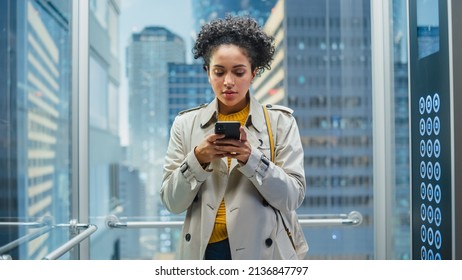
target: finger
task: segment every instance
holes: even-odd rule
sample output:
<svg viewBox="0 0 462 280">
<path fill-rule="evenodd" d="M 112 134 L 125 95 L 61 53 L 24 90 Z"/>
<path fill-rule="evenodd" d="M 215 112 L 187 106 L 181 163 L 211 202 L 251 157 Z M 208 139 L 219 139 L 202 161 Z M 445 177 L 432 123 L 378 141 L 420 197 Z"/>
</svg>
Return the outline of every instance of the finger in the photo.
<svg viewBox="0 0 462 280">
<path fill-rule="evenodd" d="M 220 139 L 222 139 L 226 136 L 223 134 L 212 134 L 208 136 L 207 139 L 208 142 L 213 143 L 216 141 Z"/>
</svg>

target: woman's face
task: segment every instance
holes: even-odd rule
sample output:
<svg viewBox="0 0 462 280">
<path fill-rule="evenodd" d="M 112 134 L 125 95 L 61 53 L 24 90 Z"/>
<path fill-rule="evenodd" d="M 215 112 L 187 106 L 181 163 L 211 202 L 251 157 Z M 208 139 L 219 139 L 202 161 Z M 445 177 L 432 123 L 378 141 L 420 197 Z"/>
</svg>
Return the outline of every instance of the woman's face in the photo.
<svg viewBox="0 0 462 280">
<path fill-rule="evenodd" d="M 210 64 L 208 67 L 208 73 L 209 81 L 218 100 L 220 113 L 225 114 L 235 113 L 243 109 L 247 104 L 247 100 L 246 96 L 252 81 L 255 76 L 251 69 L 251 64 L 249 59 L 242 49 L 234 45 L 220 45 L 212 54 L 210 60 Z"/>
</svg>

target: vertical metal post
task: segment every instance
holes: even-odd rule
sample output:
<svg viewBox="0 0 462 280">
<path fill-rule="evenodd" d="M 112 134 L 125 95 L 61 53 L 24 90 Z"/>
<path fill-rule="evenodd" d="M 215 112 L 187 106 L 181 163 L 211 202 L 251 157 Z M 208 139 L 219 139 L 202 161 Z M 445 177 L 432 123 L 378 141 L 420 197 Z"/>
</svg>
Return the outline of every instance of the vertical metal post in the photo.
<svg viewBox="0 0 462 280">
<path fill-rule="evenodd" d="M 374 211 L 374 235 L 375 259 L 388 259 L 390 254 L 392 224 L 390 222 L 392 197 L 391 192 L 394 185 L 394 151 L 393 147 L 394 143 L 393 138 L 395 134 L 393 124 L 393 102 L 392 53 L 390 37 L 391 33 L 390 27 L 391 23 L 391 5 L 390 0 L 374 1 L 371 1 L 371 37 L 372 59 L 372 80 L 373 143 Z"/>
<path fill-rule="evenodd" d="M 462 143 L 462 125 L 460 120 L 462 119 L 462 111 L 458 108 L 462 108 L 462 99 L 461 95 L 462 89 L 462 81 L 459 77 L 462 72 L 462 51 L 462 36 L 460 35 L 459 28 L 462 23 L 462 18 L 459 16 L 462 11 L 462 1 L 450 0 L 448 4 L 449 64 L 451 100 L 451 134 L 453 137 L 451 144 L 451 149 L 453 152 L 451 159 L 452 173 L 452 222 L 453 227 L 452 238 L 452 258 L 458 260 L 462 260 L 462 242 L 459 237 L 462 235 L 462 223 L 460 219 L 462 211 L 462 165 L 461 161 L 462 157 L 462 146 L 459 144 Z"/>
<path fill-rule="evenodd" d="M 88 153 L 89 129 L 88 104 L 89 96 L 88 90 L 89 84 L 88 80 L 89 64 L 89 4 L 88 0 L 79 0 L 77 1 L 72 1 L 72 101 L 72 203 L 72 217 L 83 223 L 89 223 L 89 208 L 88 204 L 89 198 L 89 183 L 88 168 L 89 160 Z M 78 252 L 73 252 L 72 259 L 89 259 L 89 241 L 87 240 L 80 244 Z"/>
</svg>

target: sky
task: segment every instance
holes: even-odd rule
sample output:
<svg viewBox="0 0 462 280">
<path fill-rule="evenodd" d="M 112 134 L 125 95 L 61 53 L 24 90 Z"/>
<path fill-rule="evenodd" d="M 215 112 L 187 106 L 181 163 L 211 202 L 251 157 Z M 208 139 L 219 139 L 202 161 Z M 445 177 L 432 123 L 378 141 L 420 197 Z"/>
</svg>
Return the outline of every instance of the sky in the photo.
<svg viewBox="0 0 462 280">
<path fill-rule="evenodd" d="M 119 37 L 120 41 L 119 46 L 121 73 L 120 98 L 119 115 L 121 143 L 124 146 L 128 144 L 128 87 L 125 73 L 125 50 L 132 33 L 139 32 L 147 26 L 163 26 L 184 39 L 186 46 L 186 59 L 189 64 L 192 60 L 191 52 L 193 37 L 193 21 L 192 0 L 121 0 L 121 5 L 119 23 L 119 28 L 120 32 Z"/>
<path fill-rule="evenodd" d="M 162 26 L 182 37 L 187 45 L 187 55 L 190 54 L 193 28 L 193 23 L 192 0 L 121 0 L 120 24 L 121 46 L 121 50 L 124 50 L 131 33 L 140 31 L 147 26 Z"/>
</svg>

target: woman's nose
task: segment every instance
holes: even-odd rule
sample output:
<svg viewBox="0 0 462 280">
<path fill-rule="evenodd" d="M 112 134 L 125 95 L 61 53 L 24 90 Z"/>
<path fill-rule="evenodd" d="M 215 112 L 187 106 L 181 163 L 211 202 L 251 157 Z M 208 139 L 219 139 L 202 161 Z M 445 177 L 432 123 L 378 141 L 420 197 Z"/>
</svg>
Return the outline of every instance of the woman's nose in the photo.
<svg viewBox="0 0 462 280">
<path fill-rule="evenodd" d="M 234 86 L 234 80 L 232 76 L 230 75 L 226 75 L 225 77 L 224 84 L 226 87 L 230 87 Z"/>
</svg>

